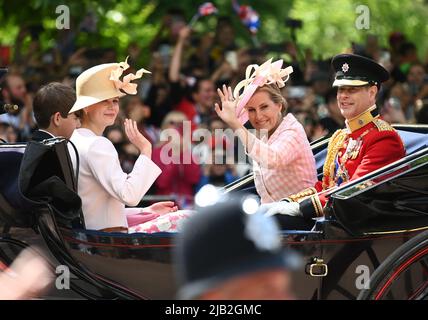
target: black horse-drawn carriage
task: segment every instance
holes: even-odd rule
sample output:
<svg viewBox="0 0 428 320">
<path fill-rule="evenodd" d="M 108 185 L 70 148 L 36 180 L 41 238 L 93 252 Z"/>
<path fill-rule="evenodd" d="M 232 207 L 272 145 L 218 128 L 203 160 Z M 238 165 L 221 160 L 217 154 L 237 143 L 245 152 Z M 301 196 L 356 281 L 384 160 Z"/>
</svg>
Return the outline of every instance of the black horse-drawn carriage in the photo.
<svg viewBox="0 0 428 320">
<path fill-rule="evenodd" d="M 396 126 L 405 144 L 407 153 L 406 157 L 350 183 L 330 191 L 330 208 L 324 218 L 318 219 L 312 231 L 286 230 L 282 232 L 283 246 L 293 248 L 302 254 L 305 264 L 294 276 L 297 298 L 305 299 L 428 299 L 428 126 Z M 37 245 L 51 261 L 53 266 L 66 265 L 72 274 L 70 288 L 67 292 L 53 288 L 47 298 L 54 296 L 112 299 L 173 299 L 176 291 L 171 256 L 175 233 L 137 234 L 109 233 L 85 229 L 83 216 L 80 209 L 80 200 L 75 193 L 77 183 L 67 148 L 67 140 L 53 139 L 42 143 L 0 144 L 0 218 L 2 226 L 0 241 L 0 265 L 8 266 L 21 250 L 29 245 Z M 325 158 L 328 137 L 311 144 L 316 159 L 319 175 Z M 230 194 L 252 184 L 251 174 L 224 188 Z"/>
</svg>

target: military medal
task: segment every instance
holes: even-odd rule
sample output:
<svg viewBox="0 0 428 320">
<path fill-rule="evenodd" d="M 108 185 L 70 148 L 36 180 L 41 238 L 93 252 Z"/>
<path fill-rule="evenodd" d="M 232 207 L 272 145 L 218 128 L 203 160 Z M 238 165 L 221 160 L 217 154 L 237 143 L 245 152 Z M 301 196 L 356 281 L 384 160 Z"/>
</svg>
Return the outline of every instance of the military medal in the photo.
<svg viewBox="0 0 428 320">
<path fill-rule="evenodd" d="M 340 163 L 338 160 L 337 163 L 337 168 L 334 180 L 337 186 L 341 185 L 344 182 L 349 181 L 349 174 L 345 166 L 345 163 Z"/>
<path fill-rule="evenodd" d="M 357 158 L 362 145 L 362 140 L 363 139 L 359 138 L 358 139 L 356 142 L 355 146 L 352 151 L 350 159 L 354 159 L 353 160 Z"/>
<path fill-rule="evenodd" d="M 348 143 L 345 153 L 345 159 L 342 160 L 345 161 L 349 159 L 351 159 L 353 160 L 357 158 L 361 147 L 362 145 L 362 141 L 359 137 L 357 140 L 355 140 L 351 138 Z"/>
<path fill-rule="evenodd" d="M 351 157 L 355 149 L 357 142 L 357 141 L 350 138 L 345 152 L 346 156 L 346 160 L 347 159 Z"/>
</svg>

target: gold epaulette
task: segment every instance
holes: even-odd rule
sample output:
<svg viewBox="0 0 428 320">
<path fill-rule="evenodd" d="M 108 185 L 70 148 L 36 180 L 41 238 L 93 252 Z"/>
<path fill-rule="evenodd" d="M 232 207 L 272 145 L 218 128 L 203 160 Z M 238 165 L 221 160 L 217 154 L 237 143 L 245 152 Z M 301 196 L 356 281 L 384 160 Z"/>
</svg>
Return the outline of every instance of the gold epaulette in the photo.
<svg viewBox="0 0 428 320">
<path fill-rule="evenodd" d="M 373 122 L 378 130 L 381 131 L 396 131 L 389 123 L 384 120 L 377 118 L 373 121 Z M 404 150 L 405 148 L 405 146 L 403 141 L 400 136 L 398 136 Z"/>
<path fill-rule="evenodd" d="M 323 190 L 324 190 L 333 186 L 334 182 L 333 177 L 334 179 L 334 174 L 335 166 L 334 162 L 337 155 L 339 151 L 343 146 L 343 144 L 347 136 L 347 132 L 344 128 L 336 131 L 330 139 L 327 150 L 327 153 L 323 169 Z M 329 182 L 325 181 L 327 176 L 329 178 Z"/>
<path fill-rule="evenodd" d="M 394 131 L 395 129 L 387 122 L 381 119 L 377 118 L 376 117 L 373 121 L 373 122 L 379 131 Z"/>
<path fill-rule="evenodd" d="M 298 202 L 308 197 L 317 193 L 317 190 L 313 187 L 305 189 L 304 190 L 300 192 L 289 196 L 287 199 L 293 202 Z"/>
</svg>

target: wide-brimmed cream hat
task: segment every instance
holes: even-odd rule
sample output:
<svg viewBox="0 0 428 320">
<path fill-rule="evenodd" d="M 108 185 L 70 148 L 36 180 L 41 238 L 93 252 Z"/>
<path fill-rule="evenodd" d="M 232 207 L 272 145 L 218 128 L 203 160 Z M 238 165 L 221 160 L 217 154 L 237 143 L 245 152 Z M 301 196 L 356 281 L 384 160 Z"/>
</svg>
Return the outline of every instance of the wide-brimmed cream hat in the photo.
<svg viewBox="0 0 428 320">
<path fill-rule="evenodd" d="M 151 73 L 144 69 L 140 69 L 134 74 L 131 73 L 123 77 L 123 81 L 119 79 L 123 72 L 125 70 L 129 68 L 127 61 L 124 62 L 103 64 L 92 67 L 86 70 L 76 78 L 76 101 L 68 113 L 72 113 L 102 101 L 116 97 L 121 97 L 127 94 L 137 94 L 137 84 L 131 82 L 132 80 L 141 78 L 144 73 Z"/>
</svg>

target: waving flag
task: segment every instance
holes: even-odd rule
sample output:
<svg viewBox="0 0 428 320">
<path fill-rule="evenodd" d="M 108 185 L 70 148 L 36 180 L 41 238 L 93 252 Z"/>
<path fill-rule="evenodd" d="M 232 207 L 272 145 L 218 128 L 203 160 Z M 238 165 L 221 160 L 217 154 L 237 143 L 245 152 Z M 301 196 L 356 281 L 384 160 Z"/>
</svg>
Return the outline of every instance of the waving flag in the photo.
<svg viewBox="0 0 428 320">
<path fill-rule="evenodd" d="M 198 11 L 199 16 L 207 16 L 212 14 L 216 14 L 218 11 L 216 7 L 210 2 L 206 2 L 199 6 Z"/>
<path fill-rule="evenodd" d="M 198 12 L 194 15 L 189 23 L 190 28 L 191 27 L 197 22 L 200 17 L 208 16 L 214 14 L 216 14 L 218 11 L 216 7 L 210 2 L 206 2 L 202 4 L 201 4 L 198 9 Z"/>
<path fill-rule="evenodd" d="M 248 28 L 251 33 L 251 34 L 255 35 L 257 32 L 260 26 L 260 19 L 259 15 L 251 6 L 245 5 L 239 5 L 238 1 L 237 0 L 233 0 L 232 5 L 234 10 L 238 15 L 242 23 Z"/>
</svg>

